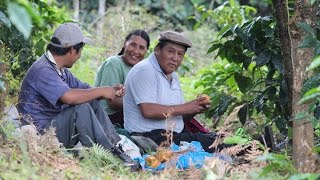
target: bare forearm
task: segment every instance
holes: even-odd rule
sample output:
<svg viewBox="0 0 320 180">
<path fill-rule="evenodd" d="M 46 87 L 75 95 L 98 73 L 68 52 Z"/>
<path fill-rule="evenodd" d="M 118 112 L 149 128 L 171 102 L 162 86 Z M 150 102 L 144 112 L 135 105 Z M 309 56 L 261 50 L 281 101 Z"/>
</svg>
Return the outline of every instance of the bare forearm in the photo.
<svg viewBox="0 0 320 180">
<path fill-rule="evenodd" d="M 140 105 L 140 106 L 142 114 L 145 118 L 161 120 L 166 118 L 169 116 L 180 116 L 178 115 L 188 116 L 189 113 L 186 111 L 183 105 L 172 105 L 166 106 L 168 105 L 162 105 L 151 103 L 144 103 Z"/>
<path fill-rule="evenodd" d="M 110 93 L 110 97 L 112 96 L 112 92 L 106 92 L 110 90 L 103 87 L 97 87 L 99 88 L 83 89 L 72 89 L 64 94 L 60 99 L 60 101 L 66 104 L 74 105 L 79 104 L 85 103 L 95 99 L 102 98 L 106 98 Z"/>
</svg>

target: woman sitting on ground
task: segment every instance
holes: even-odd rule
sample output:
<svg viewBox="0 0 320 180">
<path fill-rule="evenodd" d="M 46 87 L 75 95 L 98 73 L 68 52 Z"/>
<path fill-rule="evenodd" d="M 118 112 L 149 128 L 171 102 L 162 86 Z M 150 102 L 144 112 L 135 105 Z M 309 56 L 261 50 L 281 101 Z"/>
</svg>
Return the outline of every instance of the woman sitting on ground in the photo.
<svg viewBox="0 0 320 180">
<path fill-rule="evenodd" d="M 124 84 L 126 77 L 130 69 L 136 64 L 142 60 L 147 52 L 150 43 L 150 39 L 148 33 L 143 30 L 132 30 L 126 37 L 123 48 L 118 55 L 111 56 L 105 60 L 103 64 L 99 67 L 95 81 L 94 86 L 98 87 L 101 86 L 109 86 L 120 85 Z M 123 128 L 123 104 L 122 97 L 118 97 L 111 101 L 107 100 L 101 100 L 101 104 L 106 111 L 112 123 L 115 124 L 120 125 L 121 128 Z"/>
</svg>

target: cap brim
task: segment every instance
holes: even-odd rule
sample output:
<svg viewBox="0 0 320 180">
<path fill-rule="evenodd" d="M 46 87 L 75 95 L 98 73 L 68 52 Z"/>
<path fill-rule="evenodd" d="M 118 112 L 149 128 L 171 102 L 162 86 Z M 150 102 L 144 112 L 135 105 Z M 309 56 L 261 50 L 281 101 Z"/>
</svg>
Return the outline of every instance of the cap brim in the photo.
<svg viewBox="0 0 320 180">
<path fill-rule="evenodd" d="M 83 42 L 86 44 L 93 45 L 94 43 L 94 42 L 91 38 L 87 37 L 84 37 Z"/>
</svg>

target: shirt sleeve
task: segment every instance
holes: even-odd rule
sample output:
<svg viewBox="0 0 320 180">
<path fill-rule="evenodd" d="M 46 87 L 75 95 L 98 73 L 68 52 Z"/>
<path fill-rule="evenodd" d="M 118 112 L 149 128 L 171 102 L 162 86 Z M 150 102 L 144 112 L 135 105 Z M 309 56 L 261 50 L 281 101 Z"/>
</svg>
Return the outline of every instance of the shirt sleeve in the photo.
<svg viewBox="0 0 320 180">
<path fill-rule="evenodd" d="M 58 74 L 55 70 L 49 68 L 43 67 L 45 68 L 40 69 L 38 74 L 42 74 L 34 78 L 36 86 L 37 89 L 39 94 L 45 98 L 52 106 L 57 107 L 58 107 L 58 102 L 60 97 L 64 95 L 66 92 L 70 90 L 70 87 L 60 78 Z"/>
<path fill-rule="evenodd" d="M 90 88 L 90 85 L 86 83 L 84 83 L 74 76 L 69 70 L 65 69 L 65 73 L 67 81 L 68 84 L 70 88 L 86 89 Z"/>
<path fill-rule="evenodd" d="M 144 70 L 137 71 L 132 77 L 130 82 L 130 85 L 133 97 L 136 103 L 136 105 L 143 103 L 156 103 L 157 101 L 157 88 L 158 90 L 157 83 L 157 79 L 156 75 L 152 70 L 148 69 L 144 69 Z"/>
<path fill-rule="evenodd" d="M 97 74 L 99 75 L 97 79 L 96 80 L 95 85 L 96 87 L 105 86 L 112 86 L 118 84 L 123 84 L 124 82 L 123 83 L 124 76 L 120 68 L 115 63 L 111 61 L 104 64 L 102 65 Z"/>
</svg>

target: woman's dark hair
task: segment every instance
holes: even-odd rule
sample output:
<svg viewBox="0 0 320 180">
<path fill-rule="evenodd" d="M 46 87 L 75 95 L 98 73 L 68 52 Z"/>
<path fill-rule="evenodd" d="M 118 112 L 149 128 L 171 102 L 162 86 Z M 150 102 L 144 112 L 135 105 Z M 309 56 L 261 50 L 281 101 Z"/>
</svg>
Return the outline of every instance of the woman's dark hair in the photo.
<svg viewBox="0 0 320 180">
<path fill-rule="evenodd" d="M 47 46 L 47 50 L 49 50 L 52 54 L 60 56 L 67 54 L 70 50 L 71 48 L 75 49 L 78 54 L 80 50 L 85 44 L 86 43 L 81 42 L 81 43 L 74 45 L 75 46 L 65 48 L 61 47 L 56 47 L 49 43 Z M 52 37 L 51 39 L 51 43 L 52 42 L 56 44 L 61 44 L 58 38 L 54 37 Z"/>
<path fill-rule="evenodd" d="M 144 39 L 147 43 L 147 49 L 148 49 L 150 44 L 150 40 L 149 36 L 147 32 L 143 30 L 138 29 L 136 30 L 131 31 L 126 37 L 125 40 L 126 43 L 133 35 L 139 36 Z M 126 47 L 122 47 L 121 51 L 117 54 L 119 55 L 123 55 L 124 51 L 124 48 Z"/>
</svg>

